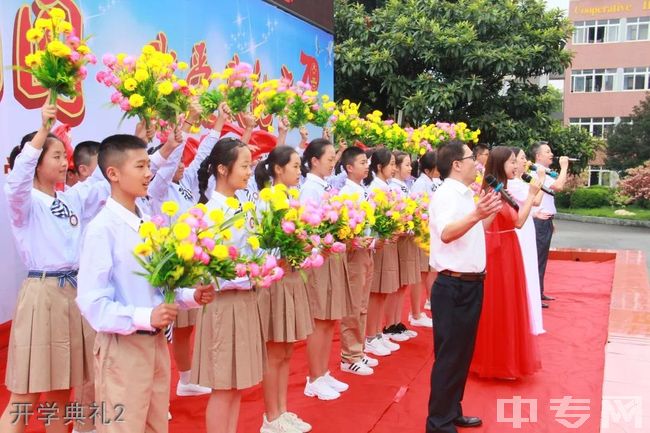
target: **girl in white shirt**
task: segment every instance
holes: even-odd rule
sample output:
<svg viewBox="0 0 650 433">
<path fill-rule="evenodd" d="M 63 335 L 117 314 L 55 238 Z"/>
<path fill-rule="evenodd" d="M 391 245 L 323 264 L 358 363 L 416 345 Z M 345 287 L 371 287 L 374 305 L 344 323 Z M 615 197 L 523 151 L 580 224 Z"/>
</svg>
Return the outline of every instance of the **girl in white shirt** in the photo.
<svg viewBox="0 0 650 433">
<path fill-rule="evenodd" d="M 257 385 L 261 381 L 266 355 L 259 309 L 257 303 L 257 294 L 247 277 L 219 281 L 219 290 L 214 301 L 207 306 L 197 319 L 194 352 L 190 382 L 213 389 L 206 409 L 206 428 L 208 433 L 235 433 L 237 429 L 242 390 Z M 237 192 L 245 189 L 252 174 L 251 163 L 252 159 L 251 152 L 242 141 L 232 138 L 223 138 L 218 141 L 209 156 L 203 162 L 198 172 L 200 201 L 205 204 L 209 210 L 222 209 L 227 220 L 242 210 L 236 199 Z M 241 229 L 231 227 L 232 236 L 228 243 L 248 255 L 252 252 L 248 242 L 252 227 L 252 218 L 249 218 Z M 206 190 L 210 176 L 216 176 L 216 188 L 208 195 Z M 236 208 L 231 207 L 234 202 L 238 204 Z"/>
<path fill-rule="evenodd" d="M 387 241 L 374 253 L 374 268 L 367 316 L 365 352 L 378 356 L 385 356 L 399 349 L 399 345 L 392 342 L 382 332 L 382 324 L 387 296 L 400 288 L 399 267 L 396 242 Z M 389 183 L 396 171 L 395 157 L 387 148 L 375 148 L 368 152 L 370 161 L 369 175 L 364 182 L 370 195 L 374 190 L 390 191 Z"/>
<path fill-rule="evenodd" d="M 340 397 L 340 393 L 348 389 L 348 385 L 334 378 L 329 371 L 329 357 L 336 322 L 347 316 L 350 308 L 347 260 L 345 253 L 336 253 L 326 258 L 322 266 L 311 271 L 307 285 L 312 314 L 315 324 L 314 332 L 307 338 L 307 347 L 309 367 L 309 374 L 304 391 L 305 395 L 323 400 L 331 400 Z M 332 174 L 336 160 L 336 154 L 333 143 L 323 138 L 312 140 L 305 150 L 303 156 L 303 173 L 308 172 L 301 187 L 300 200 L 303 203 L 311 202 L 318 205 L 326 194 L 332 187 L 325 181 L 326 177 Z"/>
</svg>

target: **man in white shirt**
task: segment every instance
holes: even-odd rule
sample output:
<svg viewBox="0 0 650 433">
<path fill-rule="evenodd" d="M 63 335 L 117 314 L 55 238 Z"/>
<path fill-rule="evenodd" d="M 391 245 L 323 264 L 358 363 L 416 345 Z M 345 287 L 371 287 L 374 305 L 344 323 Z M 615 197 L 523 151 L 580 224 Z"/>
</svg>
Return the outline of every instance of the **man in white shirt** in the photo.
<svg viewBox="0 0 650 433">
<path fill-rule="evenodd" d="M 434 336 L 435 361 L 431 372 L 431 389 L 426 427 L 426 433 L 457 433 L 457 427 L 476 427 L 482 424 L 481 418 L 463 416 L 461 404 L 470 364 L 472 359 L 483 297 L 483 281 L 485 277 L 486 251 L 484 228 L 489 226 L 501 207 L 501 199 L 494 193 L 481 193 L 477 203 L 469 187 L 476 178 L 475 157 L 469 147 L 459 142 L 451 142 L 438 149 L 438 169 L 444 181 L 433 196 L 429 209 L 431 234 L 430 265 L 439 272 L 431 292 L 431 304 L 435 331 Z"/>
<path fill-rule="evenodd" d="M 556 213 L 556 209 L 554 201 L 554 196 L 547 194 L 543 194 L 540 206 L 533 208 L 532 212 L 536 233 L 540 289 L 542 301 L 550 301 L 556 299 L 544 294 L 544 278 L 552 236 L 554 231 L 553 218 Z M 541 141 L 532 146 L 531 153 L 536 165 L 540 165 L 548 169 L 553 161 L 553 154 L 549 145 L 546 141 Z M 544 186 L 556 192 L 562 191 L 566 182 L 569 162 L 568 157 L 564 156 L 559 159 L 561 171 L 556 180 L 550 176 L 546 176 L 544 182 Z M 548 304 L 543 302 L 542 306 L 548 309 Z"/>
</svg>

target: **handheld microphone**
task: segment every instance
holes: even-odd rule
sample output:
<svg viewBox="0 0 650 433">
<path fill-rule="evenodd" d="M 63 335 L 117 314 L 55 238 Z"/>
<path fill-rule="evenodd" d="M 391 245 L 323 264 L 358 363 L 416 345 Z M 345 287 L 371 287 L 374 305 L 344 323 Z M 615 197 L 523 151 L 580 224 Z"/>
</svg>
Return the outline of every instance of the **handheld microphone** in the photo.
<svg viewBox="0 0 650 433">
<path fill-rule="evenodd" d="M 555 196 L 555 192 L 552 190 L 543 185 L 542 184 L 541 189 L 543 192 L 552 196 Z M 521 177 L 524 182 L 529 183 L 532 181 L 532 176 L 531 176 L 527 173 L 523 173 Z"/>
<path fill-rule="evenodd" d="M 557 178 L 559 175 L 559 173 L 549 168 L 543 167 L 545 170 L 546 174 L 553 178 Z M 532 170 L 536 172 L 539 166 L 535 164 L 532 164 L 530 168 Z"/>
<path fill-rule="evenodd" d="M 499 193 L 504 200 L 505 200 L 507 204 L 517 211 L 519 210 L 519 206 L 513 198 L 503 187 L 503 183 L 498 183 L 496 179 L 493 175 L 487 175 L 485 178 L 486 183 L 493 188 L 495 192 Z"/>
<path fill-rule="evenodd" d="M 567 157 L 568 161 L 572 162 L 576 162 L 581 160 L 579 158 Z M 559 160 L 560 158 L 561 157 L 556 157 L 553 159 L 555 159 Z"/>
</svg>

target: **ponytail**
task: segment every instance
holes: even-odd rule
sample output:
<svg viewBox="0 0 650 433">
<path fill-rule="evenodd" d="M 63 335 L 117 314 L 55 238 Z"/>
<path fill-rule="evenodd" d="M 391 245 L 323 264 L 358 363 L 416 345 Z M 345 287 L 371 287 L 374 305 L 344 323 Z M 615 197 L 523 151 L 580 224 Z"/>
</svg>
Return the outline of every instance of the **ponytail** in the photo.
<svg viewBox="0 0 650 433">
<path fill-rule="evenodd" d="M 333 146 L 332 142 L 326 139 L 322 138 L 318 138 L 311 141 L 305 150 L 302 157 L 301 166 L 301 172 L 304 178 L 311 170 L 311 161 L 313 157 L 319 159 L 324 155 L 326 146 Z"/>
<path fill-rule="evenodd" d="M 210 177 L 214 174 L 214 170 L 211 163 L 210 158 L 206 158 L 206 159 L 202 161 L 199 168 L 197 172 L 199 188 L 199 203 L 206 204 L 209 198 L 206 195 L 206 190 L 207 190 Z"/>
<path fill-rule="evenodd" d="M 237 159 L 240 148 L 247 148 L 247 145 L 240 140 L 230 137 L 226 137 L 221 139 L 216 143 L 208 157 L 202 161 L 197 174 L 199 186 L 199 203 L 205 204 L 209 200 L 206 194 L 210 177 L 214 175 L 217 179 L 217 169 L 219 165 L 224 165 L 229 171 L 232 167 Z"/>
<path fill-rule="evenodd" d="M 265 160 L 259 162 L 255 169 L 254 173 L 256 185 L 260 190 L 267 186 L 269 186 L 275 175 L 275 167 L 284 167 L 290 162 L 292 154 L 297 154 L 297 152 L 294 148 L 284 145 L 276 147 L 270 152 Z"/>
<path fill-rule="evenodd" d="M 368 186 L 373 181 L 374 177 L 380 169 L 380 167 L 383 168 L 390 164 L 390 162 L 392 155 L 391 151 L 384 147 L 370 149 L 367 154 L 370 161 L 368 177 L 364 181 L 364 185 Z"/>
</svg>

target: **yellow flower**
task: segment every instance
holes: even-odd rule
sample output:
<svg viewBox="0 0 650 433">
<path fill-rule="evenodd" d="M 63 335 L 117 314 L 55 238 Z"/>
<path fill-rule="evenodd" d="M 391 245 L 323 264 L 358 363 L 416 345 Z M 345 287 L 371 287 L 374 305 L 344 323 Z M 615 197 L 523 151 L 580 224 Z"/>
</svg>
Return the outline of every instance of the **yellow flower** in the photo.
<svg viewBox="0 0 650 433">
<path fill-rule="evenodd" d="M 62 21 L 57 24 L 57 31 L 61 33 L 69 34 L 72 30 L 72 26 L 70 22 L 66 21 Z"/>
<path fill-rule="evenodd" d="M 146 243 L 140 243 L 134 248 L 134 252 L 136 255 L 143 256 L 147 256 L 151 255 L 152 251 L 152 246 Z"/>
<path fill-rule="evenodd" d="M 83 55 L 90 53 L 90 50 L 88 46 L 86 45 L 81 45 L 77 48 L 77 52 L 78 52 Z"/>
<path fill-rule="evenodd" d="M 136 69 L 134 76 L 134 79 L 138 82 L 142 82 L 148 79 L 149 78 L 149 74 L 146 69 Z"/>
<path fill-rule="evenodd" d="M 129 104 L 130 104 L 132 108 L 137 108 L 143 105 L 144 103 L 144 99 L 142 95 L 136 93 L 136 94 L 131 95 L 129 98 Z"/>
<path fill-rule="evenodd" d="M 198 234 L 198 238 L 200 239 L 209 238 L 214 238 L 215 235 L 213 231 L 209 229 L 207 230 L 202 231 Z"/>
<path fill-rule="evenodd" d="M 173 216 L 174 215 L 178 212 L 179 208 L 179 204 L 173 201 L 167 201 L 162 204 L 161 209 L 163 213 L 169 216 Z"/>
<path fill-rule="evenodd" d="M 322 98 L 321 96 L 323 102 L 328 102 L 330 98 L 329 97 L 328 95 L 324 94 L 323 96 L 322 94 Z"/>
<path fill-rule="evenodd" d="M 158 90 L 161 95 L 165 96 L 171 94 L 173 90 L 173 84 L 169 81 L 164 81 L 158 85 Z"/>
<path fill-rule="evenodd" d="M 259 196 L 259 197 L 262 201 L 266 202 L 270 201 L 272 197 L 272 193 L 270 189 L 271 188 L 264 188 L 260 191 Z"/>
<path fill-rule="evenodd" d="M 188 68 L 188 64 L 186 62 L 180 61 L 182 62 L 178 62 L 177 67 L 180 70 L 184 70 Z"/>
<path fill-rule="evenodd" d="M 47 44 L 47 50 L 55 56 L 58 57 L 66 57 L 70 55 L 71 51 L 70 47 L 58 40 L 55 40 Z"/>
<path fill-rule="evenodd" d="M 33 54 L 28 54 L 25 58 L 25 62 L 28 67 L 33 68 L 41 65 L 42 61 L 42 55 L 38 54 L 38 52 Z"/>
<path fill-rule="evenodd" d="M 267 129 L 269 133 L 273 133 L 274 131 L 274 127 L 271 125 L 270 124 L 267 128 Z"/>
<path fill-rule="evenodd" d="M 179 79 L 181 80 L 177 80 L 177 84 L 181 87 L 187 87 L 188 85 L 187 81 L 183 79 Z"/>
<path fill-rule="evenodd" d="M 146 55 L 150 55 L 156 52 L 156 51 L 154 47 L 150 45 L 144 45 L 142 49 L 142 53 Z"/>
<path fill-rule="evenodd" d="M 209 218 L 217 225 L 218 225 L 222 224 L 225 218 L 225 216 L 224 212 L 220 209 L 214 209 L 209 212 Z"/>
<path fill-rule="evenodd" d="M 52 29 L 52 21 L 49 19 L 38 18 L 35 23 L 35 28 L 41 30 Z"/>
<path fill-rule="evenodd" d="M 228 253 L 228 249 L 225 245 L 221 244 L 216 244 L 210 253 L 212 256 L 220 260 L 226 259 L 229 255 Z"/>
<path fill-rule="evenodd" d="M 181 259 L 186 260 L 190 260 L 193 258 L 194 254 L 194 247 L 192 244 L 188 243 L 181 243 L 176 246 L 175 251 L 176 253 Z"/>
<path fill-rule="evenodd" d="M 394 212 L 392 215 L 392 219 L 396 221 L 399 221 L 401 217 L 401 216 L 399 212 Z"/>
<path fill-rule="evenodd" d="M 184 267 L 180 265 L 179 265 L 175 267 L 175 268 L 171 273 L 172 278 L 173 278 L 176 280 L 178 280 L 183 276 L 184 272 Z"/>
<path fill-rule="evenodd" d="M 289 204 L 287 199 L 283 197 L 279 198 L 280 197 L 274 197 L 272 200 L 272 205 L 275 210 L 282 210 L 287 209 L 289 208 Z"/>
<path fill-rule="evenodd" d="M 290 189 L 288 192 L 290 197 L 294 199 L 298 199 L 299 197 L 299 191 L 296 189 Z"/>
<path fill-rule="evenodd" d="M 60 20 L 64 19 L 65 17 L 65 11 L 62 9 L 57 7 L 53 7 L 55 8 L 52 8 L 48 11 L 50 16 L 55 19 Z"/>
<path fill-rule="evenodd" d="M 26 33 L 26 39 L 31 42 L 38 42 L 44 35 L 44 33 L 42 29 L 36 28 L 30 28 Z"/>
<path fill-rule="evenodd" d="M 288 210 L 284 217 L 285 220 L 290 221 L 294 221 L 298 219 L 298 214 L 296 210 L 296 209 L 293 208 Z"/>
<path fill-rule="evenodd" d="M 191 232 L 191 228 L 188 224 L 181 222 L 174 225 L 173 230 L 175 237 L 179 240 L 183 240 L 185 239 L 189 236 Z"/>
<path fill-rule="evenodd" d="M 248 201 L 244 203 L 243 202 L 242 208 L 243 212 L 250 212 L 255 210 L 255 205 L 253 202 L 249 201 Z"/>
<path fill-rule="evenodd" d="M 232 240 L 232 231 L 229 229 L 225 229 L 219 233 L 224 240 L 229 241 L 231 238 Z"/>
<path fill-rule="evenodd" d="M 250 236 L 247 240 L 247 241 L 254 251 L 260 248 L 260 242 L 258 237 L 254 236 Z"/>
<path fill-rule="evenodd" d="M 127 91 L 134 91 L 137 86 L 137 81 L 133 78 L 127 78 L 124 82 L 124 86 Z"/>
<path fill-rule="evenodd" d="M 194 208 L 196 208 L 202 211 L 204 214 L 207 213 L 208 209 L 206 205 L 202 203 L 196 203 L 198 204 L 194 205 Z"/>
<path fill-rule="evenodd" d="M 139 234 L 142 238 L 146 238 L 150 236 L 156 232 L 157 230 L 156 225 L 152 222 L 151 221 L 147 221 L 147 222 L 142 223 L 139 228 Z"/>
<path fill-rule="evenodd" d="M 125 59 L 127 55 L 124 53 L 118 53 L 116 56 L 116 57 L 118 64 L 122 65 L 124 60 Z"/>
<path fill-rule="evenodd" d="M 228 197 L 226 200 L 226 205 L 232 209 L 234 210 L 238 210 L 240 205 L 239 201 L 236 198 L 232 197 Z"/>
<path fill-rule="evenodd" d="M 235 221 L 234 221 L 233 225 L 235 228 L 235 229 L 239 230 L 243 229 L 243 228 L 245 224 L 245 220 L 242 218 L 240 218 Z"/>
<path fill-rule="evenodd" d="M 201 85 L 206 88 L 209 87 L 210 83 L 207 79 L 203 78 L 201 80 Z"/>
</svg>

